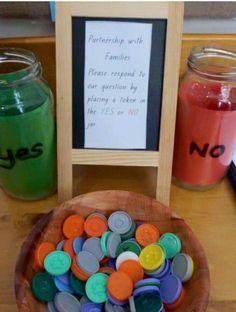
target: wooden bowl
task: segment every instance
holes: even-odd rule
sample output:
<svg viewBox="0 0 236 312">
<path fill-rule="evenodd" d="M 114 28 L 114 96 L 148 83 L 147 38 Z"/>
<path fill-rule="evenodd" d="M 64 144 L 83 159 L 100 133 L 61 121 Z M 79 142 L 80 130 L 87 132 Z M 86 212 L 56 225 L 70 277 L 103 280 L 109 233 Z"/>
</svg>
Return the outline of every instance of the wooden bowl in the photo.
<svg viewBox="0 0 236 312">
<path fill-rule="evenodd" d="M 149 221 L 158 226 L 162 232 L 172 232 L 177 234 L 181 238 L 183 246 L 183 251 L 191 255 L 193 259 L 195 267 L 194 273 L 190 281 L 185 283 L 185 287 L 187 295 L 184 303 L 176 312 L 201 312 L 206 311 L 208 302 L 210 283 L 209 272 L 207 262 L 203 248 L 190 228 L 182 219 L 172 213 L 170 209 L 153 199 L 139 194 L 123 191 L 100 191 L 79 196 L 66 202 L 43 217 L 39 221 L 34 227 L 22 246 L 16 267 L 15 276 L 15 289 L 17 305 L 20 312 L 46 312 L 46 306 L 35 299 L 31 293 L 30 284 L 32 278 L 38 270 L 34 262 L 34 254 L 36 245 L 42 241 L 50 241 L 56 244 L 62 239 L 62 224 L 66 217 L 71 214 L 78 213 L 85 217 L 92 212 L 97 211 L 101 211 L 109 216 L 114 210 L 122 210 L 126 211 L 136 220 Z"/>
</svg>

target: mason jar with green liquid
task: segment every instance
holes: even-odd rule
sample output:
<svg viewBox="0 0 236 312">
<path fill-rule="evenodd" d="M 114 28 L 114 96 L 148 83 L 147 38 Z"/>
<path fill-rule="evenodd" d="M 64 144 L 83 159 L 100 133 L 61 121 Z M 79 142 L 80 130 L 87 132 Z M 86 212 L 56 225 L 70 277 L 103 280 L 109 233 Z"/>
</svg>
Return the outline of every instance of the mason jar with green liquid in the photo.
<svg viewBox="0 0 236 312">
<path fill-rule="evenodd" d="M 41 65 L 33 53 L 24 49 L 0 48 L 0 185 L 6 193 L 14 197 L 25 200 L 34 200 L 46 197 L 54 192 L 56 188 L 56 157 L 55 134 L 55 124 L 53 110 L 53 98 L 49 87 L 42 77 L 42 70 Z"/>
</svg>

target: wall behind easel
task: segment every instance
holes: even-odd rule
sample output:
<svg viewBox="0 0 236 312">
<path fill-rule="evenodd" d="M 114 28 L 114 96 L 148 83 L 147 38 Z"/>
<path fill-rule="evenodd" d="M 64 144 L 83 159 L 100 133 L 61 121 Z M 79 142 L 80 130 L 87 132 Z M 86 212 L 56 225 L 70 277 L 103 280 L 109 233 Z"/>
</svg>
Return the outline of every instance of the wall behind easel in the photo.
<svg viewBox="0 0 236 312">
<path fill-rule="evenodd" d="M 18 37 L 47 36 L 55 36 L 55 25 L 51 20 L 50 7 L 49 2 L 0 2 L 0 38 Z M 236 2 L 185 2 L 184 33 L 235 33 Z"/>
</svg>

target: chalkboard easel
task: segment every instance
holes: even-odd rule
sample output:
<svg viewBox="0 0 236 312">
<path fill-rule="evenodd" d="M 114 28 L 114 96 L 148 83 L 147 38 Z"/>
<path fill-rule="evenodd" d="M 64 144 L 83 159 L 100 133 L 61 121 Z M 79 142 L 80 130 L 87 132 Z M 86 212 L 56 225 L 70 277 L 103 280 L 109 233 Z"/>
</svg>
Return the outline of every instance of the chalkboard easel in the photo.
<svg viewBox="0 0 236 312">
<path fill-rule="evenodd" d="M 58 169 L 58 194 L 60 203 L 72 197 L 73 180 L 72 173 L 73 165 L 145 166 L 158 168 L 156 198 L 161 202 L 168 205 L 170 192 L 174 135 L 182 29 L 183 11 L 183 3 L 167 2 L 79 2 L 75 3 L 56 3 L 57 98 Z M 133 116 L 137 113 L 136 120 Z M 120 67 L 116 67 L 117 61 Z M 117 132 L 118 126 L 121 131 Z M 117 88 L 114 92 L 110 90 Z M 123 67 L 123 71 L 118 70 Z"/>
</svg>

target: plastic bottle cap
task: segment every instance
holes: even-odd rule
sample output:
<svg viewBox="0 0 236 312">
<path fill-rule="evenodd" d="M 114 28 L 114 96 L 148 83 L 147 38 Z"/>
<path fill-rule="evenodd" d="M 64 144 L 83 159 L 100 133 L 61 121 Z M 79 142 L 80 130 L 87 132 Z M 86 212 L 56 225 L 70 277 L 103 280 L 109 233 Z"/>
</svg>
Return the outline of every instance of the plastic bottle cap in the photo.
<svg viewBox="0 0 236 312">
<path fill-rule="evenodd" d="M 56 276 L 61 275 L 65 273 L 70 270 L 71 264 L 71 260 L 70 255 L 63 251 L 54 251 L 47 255 L 44 261 L 44 267 L 47 272 L 52 275 Z"/>
<path fill-rule="evenodd" d="M 124 252 L 117 257 L 116 262 L 116 269 L 118 270 L 122 262 L 126 261 L 127 260 L 133 260 L 138 261 L 139 259 L 139 257 L 134 253 L 129 251 L 125 251 L 127 252 Z"/>
<path fill-rule="evenodd" d="M 65 240 L 63 240 L 59 242 L 56 247 L 56 250 L 61 251 L 63 251 L 63 247 L 65 242 Z"/>
<path fill-rule="evenodd" d="M 165 304 L 165 308 L 169 311 L 175 310 L 179 308 L 183 303 L 186 296 L 186 293 L 184 288 L 183 287 L 180 295 L 178 299 L 174 303 L 170 304 Z"/>
<path fill-rule="evenodd" d="M 90 216 L 92 217 L 87 218 L 85 222 L 84 227 L 86 234 L 90 237 L 98 237 L 102 236 L 103 233 L 107 231 L 108 227 L 107 222 L 107 220 L 102 217 L 94 216 Z"/>
<path fill-rule="evenodd" d="M 111 302 L 107 301 L 106 300 L 105 307 L 105 312 L 126 312 L 125 308 L 124 308 L 121 306 L 113 305 Z"/>
<path fill-rule="evenodd" d="M 166 233 L 162 235 L 159 242 L 165 248 L 166 252 L 166 257 L 168 258 L 172 258 L 181 251 L 181 242 L 178 236 L 172 233 Z"/>
<path fill-rule="evenodd" d="M 47 311 L 50 312 L 58 312 L 58 311 L 55 306 L 53 301 L 51 301 L 47 303 Z"/>
<path fill-rule="evenodd" d="M 158 241 L 160 237 L 160 233 L 157 227 L 152 224 L 144 223 L 145 224 L 141 224 L 137 229 L 135 235 L 137 241 L 140 245 L 144 247 L 154 243 Z"/>
<path fill-rule="evenodd" d="M 127 241 L 122 242 L 119 246 L 117 250 L 117 256 L 118 256 L 122 253 L 126 251 L 130 251 L 133 252 L 139 256 L 141 251 L 141 247 L 134 241 L 127 240 Z"/>
<path fill-rule="evenodd" d="M 140 287 L 147 286 L 155 286 L 160 287 L 160 280 L 156 278 L 146 278 L 142 280 L 141 280 L 134 284 L 136 285 L 134 286 L 135 288 L 136 289 Z"/>
<path fill-rule="evenodd" d="M 117 300 L 126 300 L 131 296 L 133 289 L 133 283 L 131 279 L 126 273 L 119 271 L 118 271 L 111 274 L 108 279 L 107 286 L 108 291 L 113 298 Z"/>
<path fill-rule="evenodd" d="M 85 282 L 84 282 L 80 280 L 72 273 L 70 275 L 70 283 L 71 287 L 74 291 L 75 294 L 81 296 L 85 295 L 86 294 L 85 289 Z"/>
<path fill-rule="evenodd" d="M 103 220 L 107 221 L 107 220 L 106 216 L 101 213 L 97 212 L 94 212 L 90 214 L 87 216 L 87 219 L 94 217 L 102 218 Z"/>
<path fill-rule="evenodd" d="M 128 232 L 132 226 L 132 220 L 131 218 L 126 212 L 122 211 L 117 211 L 113 213 L 112 213 L 108 219 L 108 223 L 109 227 L 111 230 L 112 231 L 119 234 L 124 234 Z"/>
<path fill-rule="evenodd" d="M 42 242 L 37 246 L 35 254 L 35 260 L 39 268 L 42 269 L 44 268 L 44 260 L 45 258 L 50 252 L 55 251 L 55 245 L 53 243 L 49 242 Z"/>
<path fill-rule="evenodd" d="M 102 312 L 103 310 L 103 306 L 101 304 L 93 303 L 89 302 L 91 303 L 87 303 L 82 306 L 81 312 Z"/>
<path fill-rule="evenodd" d="M 142 295 L 150 293 L 153 293 L 159 296 L 160 295 L 160 291 L 158 286 L 150 285 L 146 286 L 140 287 L 134 290 L 133 295 L 135 298 Z"/>
<path fill-rule="evenodd" d="M 76 255 L 76 259 L 77 263 L 81 270 L 85 272 L 86 274 L 90 275 L 94 274 L 98 271 L 100 267 L 98 259 L 91 253 L 87 251 L 81 251 Z"/>
<path fill-rule="evenodd" d="M 70 285 L 70 274 L 71 273 L 67 272 L 65 274 L 57 276 L 57 279 L 61 281 L 63 283 L 67 285 Z"/>
<path fill-rule="evenodd" d="M 83 251 L 87 251 L 91 253 L 100 261 L 104 258 L 104 254 L 101 248 L 101 244 L 100 239 L 96 237 L 94 237 L 87 239 L 84 243 L 82 249 Z"/>
<path fill-rule="evenodd" d="M 58 277 L 54 277 L 53 280 L 54 278 L 54 282 L 57 289 L 61 292 L 65 292 L 72 293 L 74 292 L 72 288 L 71 289 L 70 285 L 65 284 L 58 279 Z"/>
<path fill-rule="evenodd" d="M 76 237 L 73 241 L 73 249 L 75 254 L 80 253 L 78 252 L 82 251 L 82 248 L 85 241 L 85 238 L 80 237 Z"/>
<path fill-rule="evenodd" d="M 106 274 L 102 273 L 97 273 L 93 275 L 87 280 L 86 287 L 85 286 L 87 296 L 92 302 L 97 303 L 102 303 L 106 301 L 108 299 L 107 294 L 107 289 L 106 291 L 107 285 L 108 277 Z"/>
<path fill-rule="evenodd" d="M 79 215 L 71 215 L 64 221 L 63 226 L 63 234 L 64 234 L 66 238 L 74 238 L 83 234 L 84 228 L 84 218 Z"/>
<path fill-rule="evenodd" d="M 125 306 L 128 302 L 128 300 L 118 300 L 113 298 L 109 293 L 110 292 L 107 292 L 108 296 L 108 299 L 113 305 L 118 306 Z"/>
<path fill-rule="evenodd" d="M 164 279 L 161 284 L 160 289 L 160 296 L 162 300 L 165 304 L 171 304 L 175 302 L 179 297 L 181 293 L 182 289 L 182 284 L 179 278 L 173 275 L 170 275 Z"/>
<path fill-rule="evenodd" d="M 171 265 L 171 273 L 175 275 L 180 278 L 181 281 L 184 282 L 188 281 L 191 277 L 193 273 L 193 263 L 192 259 L 189 255 L 182 253 L 178 254 L 174 257 L 174 258 Z"/>
<path fill-rule="evenodd" d="M 76 260 L 76 257 L 74 257 L 71 268 L 71 270 L 76 277 L 82 281 L 87 281 L 87 280 L 89 277 L 89 275 L 82 271 L 79 267 Z"/>
<path fill-rule="evenodd" d="M 122 241 L 123 241 L 133 238 L 134 234 L 136 230 L 136 224 L 132 219 L 132 224 L 130 230 L 127 232 L 123 234 L 121 234 L 121 237 Z"/>
<path fill-rule="evenodd" d="M 100 273 L 104 273 L 108 275 L 111 275 L 114 271 L 115 270 L 110 267 L 101 267 L 99 270 Z"/>
<path fill-rule="evenodd" d="M 105 256 L 108 256 L 107 251 L 107 242 L 109 235 L 113 232 L 107 231 L 103 233 L 101 237 L 101 242 L 100 240 L 102 250 Z"/>
<path fill-rule="evenodd" d="M 54 301 L 55 307 L 60 311 L 64 311 L 77 312 L 81 310 L 81 305 L 79 301 L 76 297 L 71 294 L 63 292 L 60 292 L 56 294 Z"/>
<path fill-rule="evenodd" d="M 148 293 L 146 294 L 145 294 L 136 298 L 135 297 L 135 302 L 136 312 L 158 312 L 162 311 L 163 307 L 163 304 L 159 296 L 158 296 L 154 293 Z"/>
<path fill-rule="evenodd" d="M 133 260 L 127 260 L 123 262 L 122 262 L 120 266 L 119 267 L 119 271 L 121 271 L 127 274 L 132 280 L 134 284 L 140 280 L 142 280 L 144 276 L 144 271 L 140 264 L 137 261 Z"/>
<path fill-rule="evenodd" d="M 163 250 L 160 246 L 156 245 L 149 245 L 142 250 L 139 257 L 139 261 L 142 267 L 146 270 L 150 271 L 158 269 L 163 263 L 165 259 Z"/>
<path fill-rule="evenodd" d="M 73 259 L 74 255 L 75 255 L 73 247 L 73 238 L 71 238 L 67 240 L 66 239 L 63 247 L 63 250 L 69 254 L 72 259 Z"/>
<path fill-rule="evenodd" d="M 121 239 L 120 234 L 112 232 L 109 236 L 107 240 L 107 255 L 113 258 L 115 258 L 117 253 L 117 250 L 119 246 L 121 243 Z"/>
<path fill-rule="evenodd" d="M 133 295 L 132 297 L 131 295 L 129 298 L 129 304 L 130 312 L 136 312 L 135 304 L 134 299 Z"/>
<path fill-rule="evenodd" d="M 171 273 L 171 265 L 170 260 L 166 259 L 165 260 L 163 264 L 160 268 L 160 269 L 157 270 L 152 272 L 153 273 L 147 273 L 147 271 L 145 271 L 145 274 L 157 278 L 161 281 L 167 276 Z"/>
<path fill-rule="evenodd" d="M 45 272 L 39 272 L 33 277 L 31 285 L 32 291 L 35 297 L 39 300 L 44 302 L 48 302 L 53 300 L 55 295 L 57 291 L 56 287 L 53 280 L 52 276 Z"/>
</svg>

